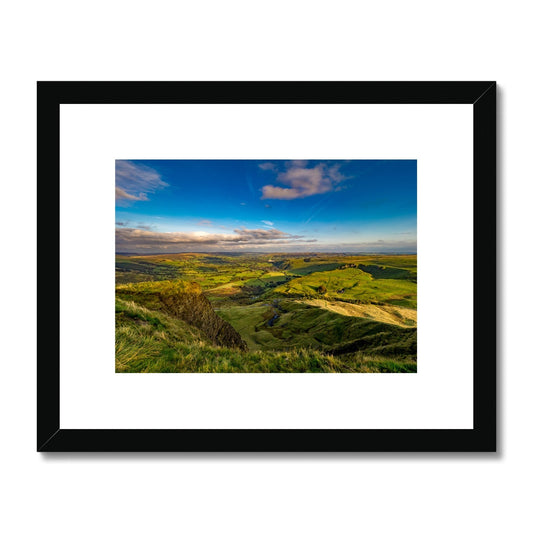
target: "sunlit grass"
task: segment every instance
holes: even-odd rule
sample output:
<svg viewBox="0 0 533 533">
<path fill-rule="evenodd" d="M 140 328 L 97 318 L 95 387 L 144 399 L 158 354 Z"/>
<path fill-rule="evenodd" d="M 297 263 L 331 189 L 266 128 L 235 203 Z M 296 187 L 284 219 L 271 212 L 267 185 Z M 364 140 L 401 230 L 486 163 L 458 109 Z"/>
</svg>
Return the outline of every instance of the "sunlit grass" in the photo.
<svg viewBox="0 0 533 533">
<path fill-rule="evenodd" d="M 356 304 L 394 309 L 391 305 L 416 310 L 416 256 L 354 256 L 315 254 L 298 256 L 283 254 L 228 256 L 190 253 L 161 256 L 117 257 L 116 314 L 116 372 L 416 372 L 416 322 L 404 318 L 400 321 L 381 322 L 379 313 L 353 314 L 336 312 L 337 307 Z M 183 299 L 195 301 L 195 294 L 203 303 L 189 317 L 176 312 Z M 239 342 L 225 344 L 217 334 L 218 328 L 232 328 Z M 240 346 L 236 348 L 216 346 L 219 341 L 226 346 Z M 246 342 L 248 349 L 240 341 L 239 336 Z"/>
</svg>

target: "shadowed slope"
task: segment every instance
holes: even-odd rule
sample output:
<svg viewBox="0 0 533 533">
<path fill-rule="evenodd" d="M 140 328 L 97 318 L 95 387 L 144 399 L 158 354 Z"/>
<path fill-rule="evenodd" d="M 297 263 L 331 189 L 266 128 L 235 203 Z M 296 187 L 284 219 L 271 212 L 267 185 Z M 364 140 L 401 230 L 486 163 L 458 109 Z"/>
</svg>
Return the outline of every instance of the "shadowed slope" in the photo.
<svg viewBox="0 0 533 533">
<path fill-rule="evenodd" d="M 159 310 L 170 316 L 175 317 L 199 329 L 216 345 L 243 350 L 247 350 L 247 345 L 233 327 L 215 313 L 210 303 L 203 294 L 201 288 L 195 283 L 166 281 L 121 285 L 116 287 L 116 295 L 123 299 L 134 301 L 149 309 Z"/>
</svg>

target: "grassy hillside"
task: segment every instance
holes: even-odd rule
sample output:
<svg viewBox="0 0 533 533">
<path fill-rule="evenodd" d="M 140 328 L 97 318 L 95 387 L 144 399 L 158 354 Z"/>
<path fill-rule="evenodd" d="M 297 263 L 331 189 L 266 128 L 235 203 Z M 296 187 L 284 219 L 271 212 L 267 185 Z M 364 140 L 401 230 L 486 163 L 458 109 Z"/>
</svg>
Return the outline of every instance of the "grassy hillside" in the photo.
<svg viewBox="0 0 533 533">
<path fill-rule="evenodd" d="M 246 345 L 240 336 L 231 325 L 220 318 L 213 310 L 211 305 L 202 292 L 201 288 L 195 283 L 178 281 L 176 282 L 167 281 L 163 282 L 150 282 L 116 286 L 116 294 L 126 300 L 132 301 L 150 309 L 164 312 L 168 316 L 178 319 L 201 330 L 216 345 L 246 350 Z"/>
<path fill-rule="evenodd" d="M 341 254 L 287 254 L 253 255 L 171 254 L 155 256 L 117 256 L 116 315 L 116 371 L 124 372 L 416 372 L 416 256 L 352 256 Z"/>
<path fill-rule="evenodd" d="M 384 303 L 396 305 L 401 305 L 405 307 L 416 308 L 416 285 L 413 280 L 383 277 L 375 277 L 370 273 L 357 268 L 350 267 L 331 271 L 317 272 L 292 280 L 285 284 L 276 288 L 274 292 L 285 297 L 324 298 L 361 303 Z M 381 273 L 389 269 L 382 269 L 375 267 Z"/>
<path fill-rule="evenodd" d="M 411 309 L 399 306 L 395 306 L 384 304 L 357 304 L 334 300 L 316 299 L 299 300 L 295 300 L 296 302 L 325 309 L 342 315 L 369 319 L 406 328 L 416 327 L 417 323 L 417 313 L 416 309 Z"/>
<path fill-rule="evenodd" d="M 170 317 L 162 312 L 148 309 L 133 302 L 116 298 L 116 372 L 153 373 L 198 372 L 206 373 L 217 372 L 244 372 L 249 373 L 296 372 L 416 372 L 416 363 L 407 359 L 402 361 L 376 355 L 368 355 L 361 352 L 349 357 L 327 355 L 317 350 L 301 348 L 292 350 L 274 351 L 259 350 L 253 352 L 214 346 L 201 330 L 178 319 Z"/>
<path fill-rule="evenodd" d="M 409 356 L 416 355 L 416 350 L 410 341 L 417 336 L 415 331 L 365 318 L 348 316 L 310 305 L 291 301 L 282 301 L 275 305 L 259 303 L 254 305 L 228 307 L 219 311 L 220 315 L 234 326 L 251 348 L 259 349 L 264 348 L 276 350 L 295 347 L 303 347 L 324 350 L 333 349 L 347 339 L 375 339 L 379 338 L 379 345 L 404 345 L 403 355 Z"/>
</svg>

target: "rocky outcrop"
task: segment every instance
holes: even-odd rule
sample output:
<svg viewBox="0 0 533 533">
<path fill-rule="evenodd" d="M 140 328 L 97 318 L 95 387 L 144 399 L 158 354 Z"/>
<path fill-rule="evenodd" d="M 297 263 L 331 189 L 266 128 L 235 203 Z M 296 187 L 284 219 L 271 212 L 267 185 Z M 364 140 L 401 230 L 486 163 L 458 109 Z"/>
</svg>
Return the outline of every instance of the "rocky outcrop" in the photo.
<svg viewBox="0 0 533 533">
<path fill-rule="evenodd" d="M 227 322 L 218 316 L 213 309 L 210 302 L 204 295 L 199 285 L 195 283 L 182 283 L 166 289 L 158 293 L 162 311 L 177 318 L 203 331 L 214 344 L 221 346 L 247 350 L 247 345 L 236 330 Z"/>
<path fill-rule="evenodd" d="M 209 301 L 204 295 L 201 288 L 197 283 L 180 281 L 164 281 L 158 282 L 139 283 L 117 286 L 116 293 L 127 300 L 131 300 L 145 307 L 163 312 L 201 330 L 214 345 L 243 350 L 248 350 L 247 345 L 233 326 L 218 316 L 215 312 Z"/>
<path fill-rule="evenodd" d="M 231 348 L 235 348 L 246 351 L 247 345 L 236 330 L 227 322 L 218 316 L 198 284 L 193 282 L 173 281 L 164 281 L 123 285 L 116 287 L 116 293 L 122 297 L 135 302 L 148 308 L 162 311 L 170 317 L 174 317 L 201 330 L 215 345 Z"/>
</svg>

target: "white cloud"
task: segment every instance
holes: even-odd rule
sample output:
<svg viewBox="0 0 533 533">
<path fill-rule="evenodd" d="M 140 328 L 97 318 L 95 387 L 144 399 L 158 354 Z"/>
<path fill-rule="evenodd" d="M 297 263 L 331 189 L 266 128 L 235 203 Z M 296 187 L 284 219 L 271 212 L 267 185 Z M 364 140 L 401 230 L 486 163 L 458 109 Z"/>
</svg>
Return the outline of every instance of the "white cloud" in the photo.
<svg viewBox="0 0 533 533">
<path fill-rule="evenodd" d="M 313 240 L 302 240 L 303 236 L 290 234 L 273 228 L 265 229 L 252 229 L 242 228 L 234 229 L 233 233 L 217 234 L 203 231 L 185 232 L 170 232 L 164 233 L 136 228 L 118 227 L 116 231 L 116 251 L 132 251 L 137 250 L 150 251 L 173 250 L 186 248 L 221 249 L 238 246 L 262 246 L 270 243 L 281 244 L 289 244 L 295 242 L 316 242 Z"/>
<path fill-rule="evenodd" d="M 274 224 L 273 222 L 266 220 L 262 220 L 261 222 L 266 225 L 269 226 L 273 226 Z"/>
<path fill-rule="evenodd" d="M 122 188 L 116 186 L 115 189 L 116 201 L 124 202 L 129 200 L 132 201 L 147 201 L 148 199 L 145 193 L 139 193 L 137 197 L 133 194 L 128 193 Z"/>
<path fill-rule="evenodd" d="M 306 167 L 308 162 L 306 161 L 308 160 L 291 160 L 293 161 L 288 161 L 285 163 L 285 167 L 287 168 L 296 167 Z"/>
<path fill-rule="evenodd" d="M 328 165 L 325 163 L 320 163 L 312 167 L 307 167 L 306 161 L 293 161 L 288 166 L 286 171 L 278 174 L 277 179 L 284 187 L 275 185 L 265 185 L 262 189 L 262 199 L 267 199 L 290 200 L 312 196 L 329 192 L 333 190 L 339 190 L 338 184 L 343 181 L 350 178 L 343 175 L 339 172 L 340 165 Z"/>
<path fill-rule="evenodd" d="M 115 184 L 116 200 L 119 205 L 127 205 L 132 202 L 139 201 L 148 201 L 148 194 L 151 194 L 169 185 L 161 179 L 161 175 L 153 169 L 140 163 L 135 163 L 125 160 L 117 160 L 115 167 Z"/>
<path fill-rule="evenodd" d="M 276 165 L 270 162 L 266 162 L 258 165 L 259 168 L 263 170 L 268 170 L 273 171 L 276 169 Z"/>
</svg>

